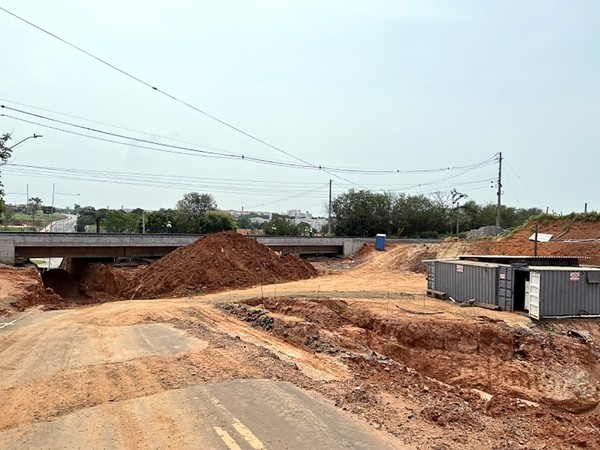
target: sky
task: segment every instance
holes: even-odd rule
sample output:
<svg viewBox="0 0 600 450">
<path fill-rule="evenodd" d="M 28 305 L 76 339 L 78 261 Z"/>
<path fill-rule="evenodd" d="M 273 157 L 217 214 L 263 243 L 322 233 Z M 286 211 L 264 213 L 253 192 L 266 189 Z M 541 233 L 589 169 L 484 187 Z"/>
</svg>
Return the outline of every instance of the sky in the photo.
<svg viewBox="0 0 600 450">
<path fill-rule="evenodd" d="M 600 3 L 580 0 L 499 1 L 209 0 L 49 0 L 0 0 L 0 37 L 4 57 L 0 74 L 0 133 L 12 133 L 11 146 L 34 133 L 44 136 L 19 143 L 2 173 L 7 203 L 24 203 L 28 194 L 60 208 L 77 203 L 102 208 L 171 208 L 189 191 L 212 193 L 220 209 L 284 212 L 294 208 L 326 216 L 330 179 L 334 197 L 351 189 L 425 195 L 454 189 L 483 204 L 497 201 L 498 154 L 502 152 L 502 202 L 518 208 L 537 207 L 558 213 L 600 209 L 596 183 L 600 164 Z M 48 33 L 22 21 L 4 10 L 25 19 Z"/>
</svg>

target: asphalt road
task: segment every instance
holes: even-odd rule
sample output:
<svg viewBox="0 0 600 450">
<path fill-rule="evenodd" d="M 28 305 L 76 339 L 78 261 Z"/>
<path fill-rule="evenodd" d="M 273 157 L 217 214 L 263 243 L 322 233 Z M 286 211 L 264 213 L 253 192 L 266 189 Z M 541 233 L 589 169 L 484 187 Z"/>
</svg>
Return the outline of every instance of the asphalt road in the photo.
<svg viewBox="0 0 600 450">
<path fill-rule="evenodd" d="M 167 306 L 158 301 L 113 303 L 74 310 L 47 312 L 36 311 L 26 312 L 0 327 L 0 449 L 122 448 L 149 449 L 177 448 L 242 450 L 277 449 L 341 449 L 400 448 L 397 441 L 336 407 L 327 401 L 286 382 L 264 379 L 234 379 L 180 386 L 176 384 L 179 365 L 185 366 L 193 356 L 198 361 L 197 370 L 211 371 L 210 357 L 203 363 L 202 354 L 211 350 L 228 359 L 226 345 L 193 337 L 183 330 L 156 320 L 146 323 L 149 317 L 157 318 Z M 239 361 L 239 370 L 244 371 L 243 362 Z"/>
<path fill-rule="evenodd" d="M 68 214 L 66 219 L 55 221 L 45 227 L 41 230 L 42 232 L 65 233 L 72 233 L 76 231 L 77 215 Z M 54 269 L 59 267 L 62 262 L 63 258 L 44 258 L 43 262 L 37 263 L 38 267 L 50 269 Z"/>
</svg>

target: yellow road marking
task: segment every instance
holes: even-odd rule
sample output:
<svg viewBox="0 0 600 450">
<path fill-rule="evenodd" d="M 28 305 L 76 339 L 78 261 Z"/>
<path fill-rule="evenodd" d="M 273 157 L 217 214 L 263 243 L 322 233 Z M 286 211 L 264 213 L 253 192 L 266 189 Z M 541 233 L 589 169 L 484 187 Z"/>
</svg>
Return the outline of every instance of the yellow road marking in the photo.
<svg viewBox="0 0 600 450">
<path fill-rule="evenodd" d="M 238 419 L 234 418 L 233 426 L 244 439 L 256 450 L 265 450 L 263 443 L 241 422 Z"/>
<path fill-rule="evenodd" d="M 240 421 L 234 417 L 233 420 L 233 426 L 238 433 L 244 438 L 253 449 L 258 450 L 266 450 L 262 442 Z M 217 433 L 230 449 L 238 449 L 240 448 L 227 432 L 219 427 L 215 427 L 213 427 Z M 218 408 L 224 411 L 229 412 L 221 403 L 218 399 L 208 394 L 209 401 L 215 405 Z"/>
<path fill-rule="evenodd" d="M 230 450 L 242 450 L 241 448 L 227 432 L 221 428 L 216 426 L 213 426 L 213 428 L 219 437 L 220 437 Z"/>
</svg>

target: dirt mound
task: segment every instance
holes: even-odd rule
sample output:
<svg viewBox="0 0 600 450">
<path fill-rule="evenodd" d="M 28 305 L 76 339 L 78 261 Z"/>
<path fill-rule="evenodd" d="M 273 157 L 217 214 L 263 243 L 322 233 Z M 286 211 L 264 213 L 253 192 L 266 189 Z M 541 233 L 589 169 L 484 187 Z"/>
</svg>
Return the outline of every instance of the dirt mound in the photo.
<svg viewBox="0 0 600 450">
<path fill-rule="evenodd" d="M 53 309 L 72 306 L 71 304 L 65 301 L 50 288 L 44 288 L 41 277 L 36 267 L 17 268 L 3 265 L 0 269 L 0 315 L 9 315 L 33 306 L 43 305 L 47 309 Z"/>
<path fill-rule="evenodd" d="M 390 268 L 406 270 L 412 271 L 418 273 L 426 273 L 427 269 L 426 263 L 423 263 L 424 260 L 433 259 L 437 258 L 437 248 L 440 244 L 410 244 L 406 245 L 400 245 L 395 249 L 393 258 L 390 261 Z"/>
<path fill-rule="evenodd" d="M 538 221 L 539 233 L 553 234 L 552 241 L 538 243 L 538 256 L 581 256 L 591 258 L 580 260 L 582 264 L 600 265 L 600 222 L 590 222 L 563 220 Z M 516 232 L 508 236 L 494 240 L 483 240 L 476 243 L 468 253 L 473 254 L 520 255 L 534 255 L 534 242 L 528 239 L 535 231 L 536 222 L 530 222 Z"/>
<path fill-rule="evenodd" d="M 408 243 L 390 244 L 385 252 L 378 252 L 374 250 L 372 243 L 364 255 L 361 256 L 360 262 L 363 269 L 369 267 L 379 270 L 408 271 L 419 273 L 426 273 L 427 269 L 427 265 L 422 261 L 430 259 L 440 259 L 455 258 L 462 254 L 466 254 L 472 243 L 467 241 L 462 241 L 455 239 L 449 239 L 439 243 L 416 244 Z"/>
<path fill-rule="evenodd" d="M 230 289 L 242 288 L 260 284 L 272 284 L 309 278 L 317 275 L 316 269 L 309 263 L 295 256 L 282 256 L 252 238 L 245 237 L 233 232 L 223 232 L 209 235 L 187 246 L 179 248 L 152 264 L 138 271 L 132 279 L 125 282 L 120 293 L 127 298 L 155 298 L 166 295 L 178 296 Z"/>
<path fill-rule="evenodd" d="M 354 258 L 359 261 L 361 261 L 369 258 L 369 256 L 373 254 L 376 251 L 373 243 L 365 243 L 363 247 L 354 255 Z"/>
<path fill-rule="evenodd" d="M 94 263 L 88 267 L 80 282 L 80 289 L 84 292 L 86 297 L 100 301 L 105 300 L 109 300 L 116 297 L 123 297 L 123 291 L 132 281 L 143 268 L 121 268 L 99 263 Z"/>
</svg>

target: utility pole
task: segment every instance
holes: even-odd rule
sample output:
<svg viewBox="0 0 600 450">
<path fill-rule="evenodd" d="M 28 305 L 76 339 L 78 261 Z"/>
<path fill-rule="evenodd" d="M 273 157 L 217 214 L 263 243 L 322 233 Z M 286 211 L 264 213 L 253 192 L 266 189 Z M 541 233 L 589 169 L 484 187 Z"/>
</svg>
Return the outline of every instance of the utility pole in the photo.
<svg viewBox="0 0 600 450">
<path fill-rule="evenodd" d="M 55 183 L 53 183 L 52 194 L 51 210 L 50 215 L 51 213 L 50 232 L 54 231 L 53 230 L 53 215 L 54 209 L 55 191 Z"/>
<path fill-rule="evenodd" d="M 26 193 L 27 191 L 26 198 L 26 211 L 27 213 L 27 209 L 30 208 L 29 193 L 29 186 L 27 183 Z M 33 211 L 31 214 L 32 218 L 31 223 L 31 227 L 33 230 Z"/>
<path fill-rule="evenodd" d="M 458 200 L 456 203 L 456 235 L 458 239 L 460 236 L 459 228 L 460 210 L 460 206 Z"/>
<path fill-rule="evenodd" d="M 460 237 L 459 229 L 460 211 L 460 203 L 459 205 L 460 200 L 468 197 L 467 195 L 459 192 L 455 189 L 452 189 L 451 193 L 452 197 L 452 204 L 456 204 L 456 233 L 457 237 Z"/>
<path fill-rule="evenodd" d="M 497 193 L 497 207 L 496 224 L 497 228 L 501 226 L 501 203 L 502 191 L 502 161 L 503 157 L 502 156 L 502 152 L 499 152 L 498 156 L 499 168 L 498 174 Z"/>
<path fill-rule="evenodd" d="M 328 217 L 328 236 L 330 236 L 332 232 L 332 181 L 330 178 L 329 185 L 329 196 Z"/>
</svg>

